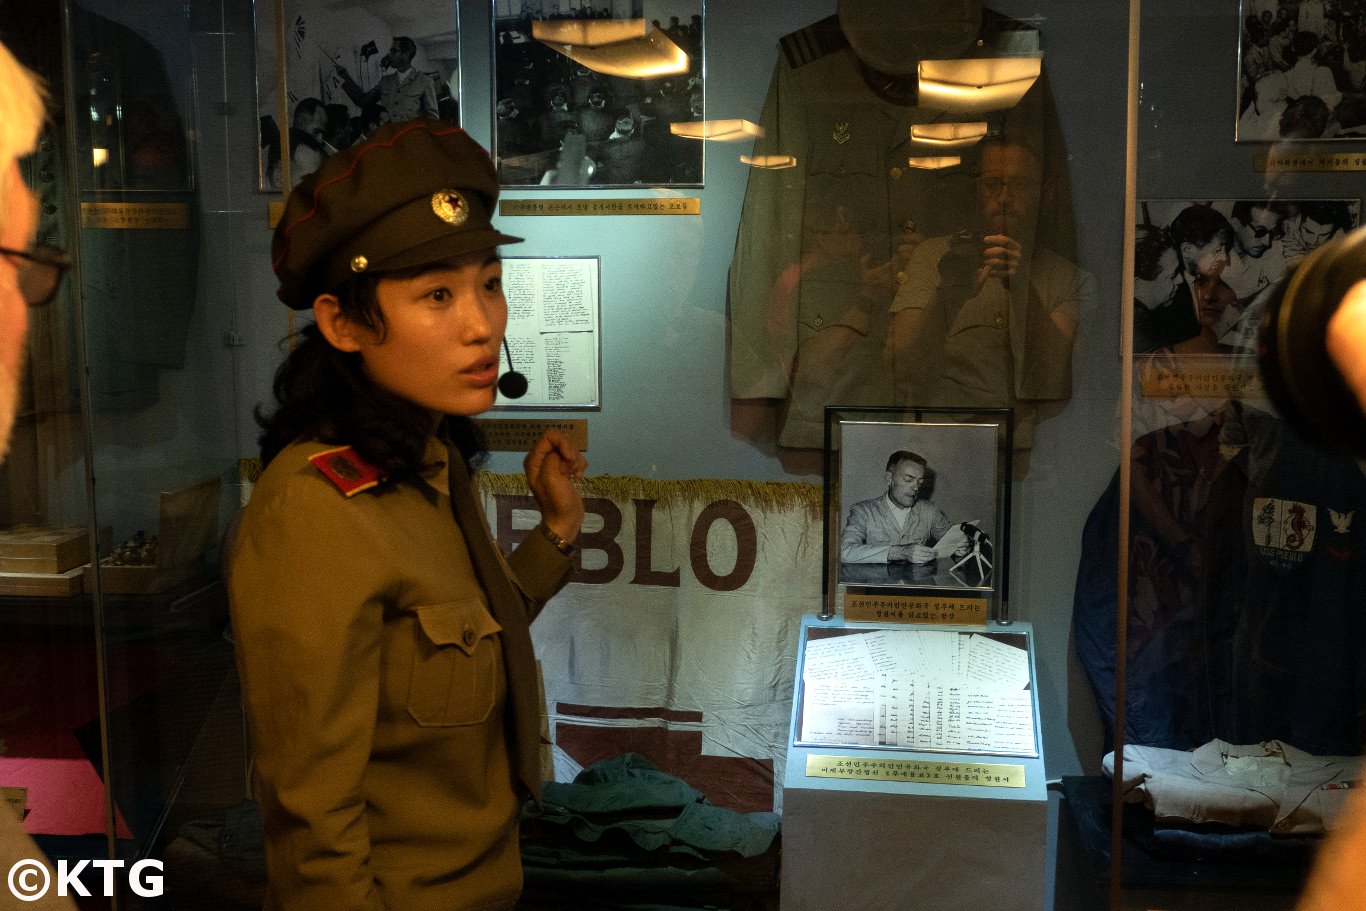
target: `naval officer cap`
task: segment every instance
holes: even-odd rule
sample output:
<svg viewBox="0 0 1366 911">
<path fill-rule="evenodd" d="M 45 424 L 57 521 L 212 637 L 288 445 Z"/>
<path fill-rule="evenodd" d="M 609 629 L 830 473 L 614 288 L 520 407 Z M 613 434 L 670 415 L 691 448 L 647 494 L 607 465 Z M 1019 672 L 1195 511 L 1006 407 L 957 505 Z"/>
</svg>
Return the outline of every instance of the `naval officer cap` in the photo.
<svg viewBox="0 0 1366 911">
<path fill-rule="evenodd" d="M 279 283 L 277 297 L 292 309 L 310 309 L 317 294 L 335 292 L 356 276 L 411 268 L 522 239 L 497 232 L 490 221 L 500 188 L 495 168 L 485 150 L 457 126 L 432 120 L 417 120 L 385 125 L 362 142 L 334 154 L 292 191 L 272 241 L 272 261 Z"/>
</svg>

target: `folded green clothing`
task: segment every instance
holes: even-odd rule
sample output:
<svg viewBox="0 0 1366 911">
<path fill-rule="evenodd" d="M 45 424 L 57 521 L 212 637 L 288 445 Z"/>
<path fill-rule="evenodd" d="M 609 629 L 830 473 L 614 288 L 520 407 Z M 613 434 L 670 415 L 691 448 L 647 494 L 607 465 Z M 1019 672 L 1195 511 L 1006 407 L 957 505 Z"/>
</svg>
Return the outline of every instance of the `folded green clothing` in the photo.
<svg viewBox="0 0 1366 911">
<path fill-rule="evenodd" d="M 593 764 L 578 775 L 573 783 L 546 783 L 542 790 L 542 809 L 531 814 L 537 822 L 568 826 L 584 842 L 598 842 L 608 832 L 624 834 L 646 851 L 683 846 L 699 852 L 732 852 L 744 857 L 754 857 L 766 851 L 779 831 L 779 817 L 772 813 L 742 813 L 708 804 L 704 795 L 676 777 L 663 772 L 639 754 L 629 753 Z"/>
</svg>

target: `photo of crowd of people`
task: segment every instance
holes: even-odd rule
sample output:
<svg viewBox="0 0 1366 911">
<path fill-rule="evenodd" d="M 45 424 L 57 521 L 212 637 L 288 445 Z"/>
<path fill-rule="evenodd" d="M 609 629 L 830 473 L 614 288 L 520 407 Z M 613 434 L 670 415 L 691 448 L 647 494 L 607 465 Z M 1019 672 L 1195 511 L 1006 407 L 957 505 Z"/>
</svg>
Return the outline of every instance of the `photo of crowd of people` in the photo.
<svg viewBox="0 0 1366 911">
<path fill-rule="evenodd" d="M 1238 141 L 1274 141 L 1280 139 L 1366 138 L 1366 0 L 1242 0 L 1239 95 L 1236 137 Z"/>
<path fill-rule="evenodd" d="M 1134 272 L 1134 353 L 1246 354 L 1255 349 L 1260 312 L 1293 267 L 1314 250 L 1359 225 L 1361 201 L 1353 199 L 1313 199 L 1291 200 L 1240 199 L 1207 201 L 1147 200 L 1140 204 L 1144 221 L 1136 228 Z"/>
<path fill-rule="evenodd" d="M 456 14 L 447 1 L 417 0 L 407 5 L 401 21 L 387 21 L 377 16 L 374 5 L 360 0 L 326 3 L 321 0 L 297 0 L 286 5 L 285 73 L 280 77 L 272 30 L 258 30 L 258 111 L 260 123 L 261 190 L 285 190 L 285 171 L 291 187 L 316 170 L 327 157 L 359 141 L 384 123 L 431 117 L 459 124 L 459 45 Z M 288 131 L 281 134 L 280 92 L 287 96 Z M 258 4 L 258 17 L 274 15 L 272 0 Z"/>
<path fill-rule="evenodd" d="M 523 0 L 518 15 L 500 16 L 495 23 L 496 116 L 495 157 L 503 186 L 573 186 L 700 185 L 702 181 L 702 143 L 670 133 L 673 122 L 703 120 L 703 24 L 701 0 L 662 3 L 651 0 L 604 0 L 597 9 L 591 3 L 548 14 L 539 0 Z M 666 40 L 687 55 L 687 71 L 669 75 L 639 78 L 598 73 L 532 36 L 538 20 L 641 19 L 658 45 Z"/>
</svg>

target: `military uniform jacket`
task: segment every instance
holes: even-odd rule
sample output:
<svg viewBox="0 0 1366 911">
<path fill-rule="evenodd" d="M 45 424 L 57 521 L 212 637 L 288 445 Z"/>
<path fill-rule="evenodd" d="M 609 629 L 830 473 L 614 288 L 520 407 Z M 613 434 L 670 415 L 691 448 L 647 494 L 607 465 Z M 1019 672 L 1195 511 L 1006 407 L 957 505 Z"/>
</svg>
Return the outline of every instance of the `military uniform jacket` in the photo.
<svg viewBox="0 0 1366 911">
<path fill-rule="evenodd" d="M 796 165 L 782 170 L 751 170 L 729 276 L 731 396 L 787 400 L 778 441 L 781 446 L 818 449 L 823 445 L 824 405 L 962 405 L 898 395 L 880 367 L 889 308 L 895 290 L 917 277 L 894 265 L 883 275 L 874 271 L 891 261 L 906 235 L 933 237 L 977 229 L 975 160 L 969 152 L 963 166 L 933 171 L 909 167 L 908 156 L 926 154 L 909 145 L 910 126 L 946 119 L 944 113 L 880 95 L 832 17 L 784 38 L 760 119 L 765 133 L 754 144 L 754 155 L 792 155 Z M 1032 225 L 1021 226 L 1016 236 L 1029 250 L 1045 247 L 1064 257 L 1072 256 L 1073 222 L 1061 134 L 1045 74 L 1012 110 L 984 115 L 993 128 L 1033 137 L 1042 153 L 1051 204 Z M 1061 383 L 1040 370 L 1034 340 L 1025 334 L 1041 321 L 1029 313 L 1030 263 L 1025 261 L 1010 301 L 1011 396 L 1002 396 L 993 406 L 1008 407 L 1011 398 L 1064 400 L 1070 396 L 1070 371 Z M 1037 51 L 1037 33 L 988 10 L 977 56 L 1009 56 Z"/>
<path fill-rule="evenodd" d="M 239 669 L 253 740 L 269 877 L 268 908 L 343 911 L 347 909 L 511 909 L 522 885 L 517 836 L 519 793 L 539 793 L 538 742 L 541 704 L 528 625 L 538 610 L 567 580 L 572 562 L 540 535 L 532 535 L 505 561 L 495 549 L 458 453 L 432 440 L 426 458 L 450 464 L 420 480 L 384 484 L 346 496 L 309 458 L 333 448 L 316 442 L 291 445 L 270 462 L 245 510 L 232 557 L 229 587 Z"/>
<path fill-rule="evenodd" d="M 1018 450 L 1033 447 L 1038 402 L 1068 399 L 1071 387 L 1072 350 L 1081 311 L 1094 297 L 1094 282 L 1090 275 L 1046 249 L 1033 254 L 1026 307 L 1015 307 L 1020 284 L 1007 288 L 1000 279 L 989 279 L 975 294 L 965 287 L 956 289 L 941 279 L 937 265 L 949 247 L 949 238 L 930 238 L 917 247 L 908 262 L 909 282 L 902 283 L 889 308 L 892 314 L 883 352 L 884 364 L 898 401 L 938 407 L 1009 407 L 1014 408 L 1013 441 Z M 1017 361 L 1015 348 L 1021 337 L 1031 341 Z M 1022 318 L 1028 322 L 1021 328 L 1011 322 Z M 1017 389 L 1029 390 L 1027 396 L 1017 395 Z"/>
</svg>

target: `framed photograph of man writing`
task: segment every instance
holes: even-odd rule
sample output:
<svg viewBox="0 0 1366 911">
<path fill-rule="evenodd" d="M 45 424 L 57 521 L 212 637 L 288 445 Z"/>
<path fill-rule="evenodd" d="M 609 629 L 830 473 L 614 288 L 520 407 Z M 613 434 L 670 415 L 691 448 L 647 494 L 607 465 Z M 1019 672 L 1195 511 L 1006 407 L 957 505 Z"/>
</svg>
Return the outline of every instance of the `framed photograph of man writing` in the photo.
<svg viewBox="0 0 1366 911">
<path fill-rule="evenodd" d="M 328 156 L 358 141 L 382 124 L 425 118 L 461 123 L 458 4 L 445 0 L 406 0 L 401 4 L 378 4 L 364 0 L 256 0 L 257 97 L 260 132 L 260 190 L 287 191 L 319 167 Z"/>
<path fill-rule="evenodd" d="M 548 0 L 494 0 L 494 154 L 503 187 L 702 186 L 703 135 L 681 125 L 703 122 L 703 0 L 585 0 L 577 4 Z"/>
<path fill-rule="evenodd" d="M 826 591 L 834 604 L 840 589 L 897 594 L 943 592 L 964 594 L 970 591 L 1004 597 L 1006 571 L 1012 412 L 1008 409 L 963 410 L 946 409 L 862 408 L 831 406 L 826 409 L 825 520 Z"/>
</svg>

